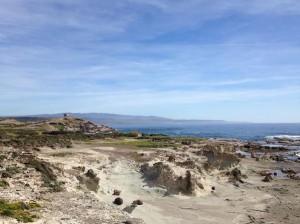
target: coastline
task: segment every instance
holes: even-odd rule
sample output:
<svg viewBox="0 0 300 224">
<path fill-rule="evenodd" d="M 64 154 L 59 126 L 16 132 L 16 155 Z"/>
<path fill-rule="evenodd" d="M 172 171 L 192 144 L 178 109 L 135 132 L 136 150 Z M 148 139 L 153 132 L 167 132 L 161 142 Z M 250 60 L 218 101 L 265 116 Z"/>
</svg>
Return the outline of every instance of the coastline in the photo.
<svg viewBox="0 0 300 224">
<path fill-rule="evenodd" d="M 173 137 L 157 135 L 133 136 L 118 134 L 105 127 L 106 135 L 85 135 L 80 133 L 64 132 L 54 132 L 55 138 L 47 132 L 38 137 L 30 137 L 30 144 L 8 145 L 0 145 L 0 152 L 2 156 L 1 180 L 5 180 L 9 185 L 1 189 L 0 198 L 12 202 L 21 201 L 25 203 L 34 201 L 42 207 L 28 210 L 33 214 L 37 214 L 32 223 L 45 223 L 49 224 L 60 223 L 124 223 L 145 224 L 160 223 L 164 224 L 175 223 L 186 223 L 191 224 L 204 223 L 297 223 L 300 219 L 299 195 L 300 187 L 300 161 L 293 161 L 283 155 L 289 151 L 280 148 L 276 150 L 250 142 L 216 139 Z M 20 133 L 19 128 L 29 131 L 32 123 L 24 127 L 19 124 L 5 129 L 13 133 Z M 64 119 L 69 130 L 77 129 L 77 120 Z M 18 223 L 14 218 L 0 216 L 0 223 Z M 46 186 L 44 174 L 54 179 Z M 7 144 L 7 138 L 17 138 L 10 133 L 1 142 Z M 121 205 L 113 204 L 118 196 L 123 200 Z M 43 170 L 33 164 L 42 164 Z M 237 149 L 249 154 L 237 153 Z M 138 200 L 142 201 L 138 205 L 133 203 Z M 44 135 L 43 142 L 38 140 Z M 71 138 L 70 144 L 65 140 Z M 12 170 L 20 170 L 14 174 Z M 49 123 L 56 124 L 52 119 Z"/>
</svg>

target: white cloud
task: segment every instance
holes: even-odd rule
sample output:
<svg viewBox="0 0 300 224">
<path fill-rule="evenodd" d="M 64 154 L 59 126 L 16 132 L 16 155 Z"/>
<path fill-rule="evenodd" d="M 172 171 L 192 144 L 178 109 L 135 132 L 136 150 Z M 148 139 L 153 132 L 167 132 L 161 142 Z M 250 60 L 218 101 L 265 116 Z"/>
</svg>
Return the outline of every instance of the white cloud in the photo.
<svg viewBox="0 0 300 224">
<path fill-rule="evenodd" d="M 113 1 L 47 0 L 43 1 L 35 0 L 0 0 L 0 101 L 15 100 L 39 101 L 43 99 L 49 103 L 52 99 L 65 105 L 74 106 L 78 100 L 87 107 L 92 107 L 95 102 L 102 102 L 108 108 L 115 108 L 119 105 L 137 106 L 177 104 L 195 104 L 212 101 L 216 102 L 267 98 L 289 95 L 299 99 L 299 91 L 290 84 L 299 85 L 300 67 L 297 60 L 300 56 L 299 43 L 291 41 L 285 36 L 281 39 L 276 30 L 274 38 L 264 36 L 262 31 L 252 30 L 242 33 L 238 30 L 246 24 L 234 21 L 239 26 L 229 30 L 218 30 L 204 39 L 200 37 L 207 35 L 202 29 L 202 25 L 210 21 L 223 27 L 223 19 L 227 19 L 232 15 L 237 17 L 246 15 L 255 20 L 261 15 L 279 18 L 283 15 L 300 15 L 300 2 L 284 0 L 260 0 L 246 1 L 230 0 L 226 1 L 196 0 L 179 1 L 167 0 L 135 0 Z M 160 41 L 154 39 L 164 34 L 168 35 Z M 213 27 L 205 30 L 209 33 L 218 28 Z M 299 34 L 291 32 L 284 35 L 296 36 Z M 184 35 L 189 31 L 192 38 Z M 193 33 L 194 27 L 198 32 Z"/>
</svg>

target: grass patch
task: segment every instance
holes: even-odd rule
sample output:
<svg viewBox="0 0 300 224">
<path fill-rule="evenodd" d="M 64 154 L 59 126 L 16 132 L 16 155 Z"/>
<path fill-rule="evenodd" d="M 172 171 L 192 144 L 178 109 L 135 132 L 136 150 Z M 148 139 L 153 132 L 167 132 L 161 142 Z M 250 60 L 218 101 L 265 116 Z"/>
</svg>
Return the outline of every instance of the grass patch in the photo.
<svg viewBox="0 0 300 224">
<path fill-rule="evenodd" d="M 129 141 L 124 141 L 114 142 L 102 143 L 102 145 L 109 146 L 125 146 L 141 148 L 171 148 L 178 147 L 178 144 L 166 142 L 158 141 L 154 141 L 150 139 L 141 139 L 143 140 Z"/>
<path fill-rule="evenodd" d="M 42 179 L 44 183 L 43 186 L 49 188 L 51 192 L 59 192 L 63 190 L 63 189 L 59 183 L 57 182 L 57 178 L 53 171 L 50 167 L 50 164 L 44 161 L 43 161 L 35 159 L 31 161 L 30 162 L 28 166 L 34 168 L 39 172 L 42 173 Z"/>
<path fill-rule="evenodd" d="M 4 188 L 9 186 L 9 183 L 5 180 L 0 180 L 0 187 L 3 187 Z"/>
<path fill-rule="evenodd" d="M 30 209 L 38 208 L 42 207 L 38 204 L 39 203 L 33 202 L 27 204 L 23 202 L 14 202 L 10 203 L 5 200 L 1 199 L 0 200 L 0 215 L 9 217 L 14 218 L 20 222 L 26 223 L 31 222 L 33 222 L 36 217 L 37 219 L 37 216 L 35 215 L 30 213 Z"/>
<path fill-rule="evenodd" d="M 28 205 L 30 209 L 39 208 L 41 208 L 41 205 L 36 202 L 29 202 Z"/>
<path fill-rule="evenodd" d="M 18 173 L 21 173 L 21 168 L 16 166 L 8 166 L 10 167 L 6 167 L 6 171 L 12 175 L 14 175 Z"/>
<path fill-rule="evenodd" d="M 122 136 L 109 142 L 100 143 L 102 144 L 100 145 L 106 146 L 110 146 L 119 147 L 124 146 L 124 147 L 147 148 L 171 148 L 176 149 L 184 145 L 188 145 L 198 143 L 204 140 L 205 139 L 193 137 L 172 137 L 164 135 L 159 135 L 161 134 L 156 135 L 152 134 L 154 135 L 143 135 L 145 136 L 135 138 L 131 137 Z"/>
<path fill-rule="evenodd" d="M 4 161 L 2 160 L 7 159 L 7 156 L 3 154 L 0 154 L 0 161 Z"/>
</svg>

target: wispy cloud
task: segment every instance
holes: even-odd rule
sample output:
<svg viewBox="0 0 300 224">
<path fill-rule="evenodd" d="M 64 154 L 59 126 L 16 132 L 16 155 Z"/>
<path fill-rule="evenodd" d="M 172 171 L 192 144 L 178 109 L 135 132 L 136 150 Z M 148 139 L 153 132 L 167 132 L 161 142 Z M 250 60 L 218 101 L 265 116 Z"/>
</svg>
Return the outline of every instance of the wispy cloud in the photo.
<svg viewBox="0 0 300 224">
<path fill-rule="evenodd" d="M 279 98 L 287 103 L 290 98 L 291 105 L 300 98 L 299 92 L 296 87 L 300 85 L 300 66 L 298 60 L 300 56 L 300 33 L 296 21 L 300 16 L 300 2 L 284 0 L 249 1 L 243 0 L 214 1 L 202 0 L 173 1 L 169 0 L 129 0 L 119 1 L 47 0 L 43 1 L 33 0 L 24 1 L 20 0 L 0 1 L 0 92 L 1 114 L 10 113 L 13 109 L 28 105 L 41 111 L 43 106 L 50 112 L 75 109 L 78 102 L 88 110 L 106 108 L 106 112 L 115 112 L 122 104 L 124 113 L 130 113 L 134 107 L 137 113 L 159 113 L 158 107 L 172 106 L 172 111 L 183 111 L 182 106 L 188 104 L 192 108 L 199 109 L 200 104 L 204 106 L 216 102 L 229 109 L 225 104 L 243 101 L 266 103 Z M 20 103 L 20 107 L 11 105 Z"/>
</svg>

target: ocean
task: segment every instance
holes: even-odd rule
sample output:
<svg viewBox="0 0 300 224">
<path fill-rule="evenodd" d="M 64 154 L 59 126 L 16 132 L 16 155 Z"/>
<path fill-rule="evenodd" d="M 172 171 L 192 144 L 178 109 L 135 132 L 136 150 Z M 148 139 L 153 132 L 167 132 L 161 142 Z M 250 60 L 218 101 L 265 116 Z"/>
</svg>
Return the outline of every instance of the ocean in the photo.
<svg viewBox="0 0 300 224">
<path fill-rule="evenodd" d="M 147 134 L 163 134 L 171 136 L 186 136 L 195 137 L 212 138 L 233 139 L 255 141 L 263 141 L 266 137 L 284 135 L 288 137 L 300 137 L 300 123 L 289 124 L 285 123 L 242 123 L 225 123 L 221 124 L 216 124 L 186 125 L 181 124 L 171 125 L 112 125 L 112 127 L 117 129 L 123 132 L 128 132 L 132 130 Z"/>
</svg>

